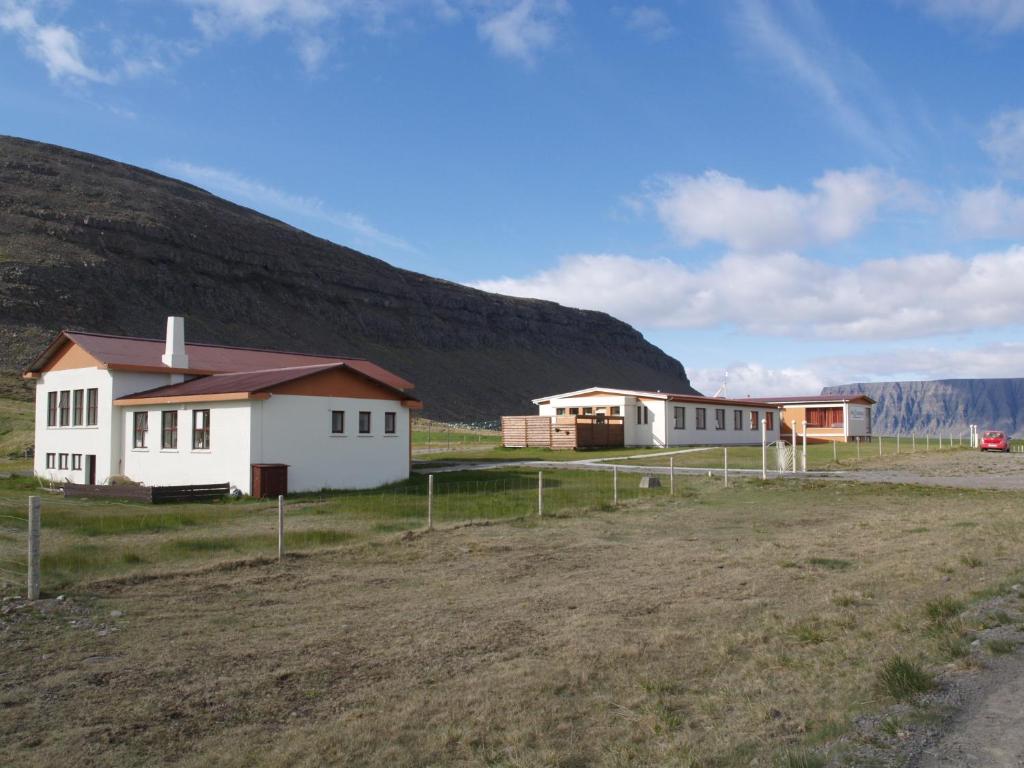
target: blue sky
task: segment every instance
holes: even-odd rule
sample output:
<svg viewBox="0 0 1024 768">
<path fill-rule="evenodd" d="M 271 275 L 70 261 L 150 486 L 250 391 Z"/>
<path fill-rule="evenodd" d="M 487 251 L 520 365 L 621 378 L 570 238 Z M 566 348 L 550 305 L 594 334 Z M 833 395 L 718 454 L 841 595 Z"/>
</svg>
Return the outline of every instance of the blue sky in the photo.
<svg viewBox="0 0 1024 768">
<path fill-rule="evenodd" d="M 611 312 L 683 362 L 699 388 L 714 391 L 728 370 L 731 394 L 799 393 L 853 380 L 1024 375 L 1024 93 L 1016 84 L 1024 67 L 1024 0 L 671 0 L 605 3 L 558 0 L 0 0 L 0 132 L 65 145 L 160 171 L 403 267 L 479 287 Z"/>
</svg>

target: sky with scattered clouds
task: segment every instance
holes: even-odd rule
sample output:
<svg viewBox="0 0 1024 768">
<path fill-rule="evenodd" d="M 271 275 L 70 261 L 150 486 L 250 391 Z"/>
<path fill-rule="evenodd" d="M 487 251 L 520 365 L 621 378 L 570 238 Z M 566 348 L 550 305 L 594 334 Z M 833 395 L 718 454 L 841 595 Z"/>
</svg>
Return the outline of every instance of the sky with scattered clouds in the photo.
<svg viewBox="0 0 1024 768">
<path fill-rule="evenodd" d="M 634 325 L 685 365 L 699 390 L 715 391 L 728 371 L 731 394 L 800 394 L 851 381 L 1024 375 L 1024 93 L 1016 83 L 1024 61 L 1024 0 L 613 0 L 607 3 L 551 0 L 0 0 L 0 133 L 52 142 L 154 169 L 406 268 L 489 290 L 606 311 Z"/>
</svg>

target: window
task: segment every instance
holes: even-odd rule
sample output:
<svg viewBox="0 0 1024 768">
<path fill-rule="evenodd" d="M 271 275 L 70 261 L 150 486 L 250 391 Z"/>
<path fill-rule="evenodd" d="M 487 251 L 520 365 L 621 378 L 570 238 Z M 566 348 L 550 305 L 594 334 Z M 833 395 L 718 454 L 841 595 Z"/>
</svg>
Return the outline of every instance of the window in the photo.
<svg viewBox="0 0 1024 768">
<path fill-rule="evenodd" d="M 68 469 L 68 453 L 60 453 L 58 456 L 58 462 L 59 460 L 58 468 L 64 470 Z"/>
<path fill-rule="evenodd" d="M 177 449 L 178 445 L 178 415 L 177 411 L 170 410 L 162 411 L 161 418 L 161 449 Z"/>
<path fill-rule="evenodd" d="M 743 411 L 738 409 L 734 410 L 734 430 L 743 430 Z"/>
<path fill-rule="evenodd" d="M 756 430 L 760 429 L 760 419 L 758 411 L 754 410 L 755 411 L 751 411 L 750 418 L 750 430 Z"/>
<path fill-rule="evenodd" d="M 396 412 L 385 412 L 384 419 L 384 430 L 385 434 L 396 434 Z"/>
<path fill-rule="evenodd" d="M 575 407 L 570 407 L 569 410 L 569 414 L 572 415 L 578 415 L 580 411 L 580 409 Z"/>
<path fill-rule="evenodd" d="M 770 431 L 774 429 L 774 412 L 769 411 L 765 413 L 766 429 Z"/>
<path fill-rule="evenodd" d="M 726 409 L 715 409 L 715 418 L 716 430 L 724 430 L 726 425 Z"/>
<path fill-rule="evenodd" d="M 841 429 L 844 424 L 843 406 L 833 407 L 806 408 L 806 417 L 808 427 L 828 428 L 834 428 Z"/>
<path fill-rule="evenodd" d="M 643 413 L 644 407 L 641 405 L 636 405 L 636 422 L 638 425 L 643 423 L 642 418 L 643 420 Z"/>
<path fill-rule="evenodd" d="M 70 421 L 70 390 L 62 390 L 59 395 L 59 426 L 68 426 Z"/>
<path fill-rule="evenodd" d="M 344 424 L 345 420 L 344 417 L 345 413 L 341 410 L 333 410 L 331 413 L 331 434 L 344 434 Z"/>
<path fill-rule="evenodd" d="M 133 448 L 140 449 L 146 448 L 146 437 L 148 430 L 148 412 L 133 412 Z"/>
<path fill-rule="evenodd" d="M 706 430 L 706 408 L 698 407 L 696 410 L 696 428 L 699 430 Z"/>
<path fill-rule="evenodd" d="M 54 391 L 47 394 L 47 426 L 52 427 L 57 425 L 58 397 L 58 393 Z"/>
<path fill-rule="evenodd" d="M 556 408 L 556 415 L 559 416 L 563 416 L 565 413 L 565 408 Z"/>
<path fill-rule="evenodd" d="M 193 438 L 192 445 L 193 449 L 205 450 L 210 448 L 210 413 L 209 409 L 193 410 Z"/>
<path fill-rule="evenodd" d="M 611 406 L 610 411 L 610 415 L 614 415 L 616 416 L 621 415 L 621 413 L 620 406 Z"/>
<path fill-rule="evenodd" d="M 674 408 L 674 425 L 675 429 L 680 430 L 686 429 L 686 411 L 685 407 L 680 407 L 678 406 Z"/>
<path fill-rule="evenodd" d="M 73 391 L 72 402 L 72 426 L 81 426 L 83 423 L 83 399 L 84 391 L 80 389 Z"/>
<path fill-rule="evenodd" d="M 71 465 L 72 470 L 82 470 L 82 454 L 72 454 L 71 459 L 72 464 Z"/>
<path fill-rule="evenodd" d="M 583 407 L 582 410 L 583 415 L 592 415 L 593 413 L 593 408 L 591 407 Z"/>
<path fill-rule="evenodd" d="M 47 469 L 51 469 L 55 468 L 56 460 L 56 453 L 47 453 L 45 465 Z"/>
<path fill-rule="evenodd" d="M 367 411 L 361 411 L 359 414 L 359 434 L 370 434 L 371 430 L 371 413 Z"/>
<path fill-rule="evenodd" d="M 95 426 L 98 422 L 97 416 L 98 404 L 98 389 L 94 388 L 86 389 L 86 426 Z"/>
</svg>

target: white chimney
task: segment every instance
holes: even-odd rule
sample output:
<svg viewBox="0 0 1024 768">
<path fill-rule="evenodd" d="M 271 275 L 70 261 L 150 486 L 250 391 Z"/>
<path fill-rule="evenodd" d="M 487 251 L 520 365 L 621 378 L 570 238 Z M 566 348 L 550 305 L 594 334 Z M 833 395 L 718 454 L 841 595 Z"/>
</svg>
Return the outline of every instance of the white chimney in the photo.
<svg viewBox="0 0 1024 768">
<path fill-rule="evenodd" d="M 167 317 L 166 343 L 165 352 L 161 359 L 164 365 L 173 368 L 188 368 L 189 362 L 185 349 L 184 330 L 184 317 Z"/>
</svg>

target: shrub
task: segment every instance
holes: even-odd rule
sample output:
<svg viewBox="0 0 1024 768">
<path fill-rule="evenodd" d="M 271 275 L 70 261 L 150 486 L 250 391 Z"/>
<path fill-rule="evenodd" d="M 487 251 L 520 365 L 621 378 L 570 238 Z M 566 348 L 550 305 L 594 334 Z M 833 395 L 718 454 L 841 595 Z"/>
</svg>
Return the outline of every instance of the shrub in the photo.
<svg viewBox="0 0 1024 768">
<path fill-rule="evenodd" d="M 934 678 L 923 667 L 920 663 L 897 655 L 888 661 L 879 672 L 878 681 L 882 690 L 898 701 L 905 701 L 934 688 L 935 684 Z"/>
</svg>

